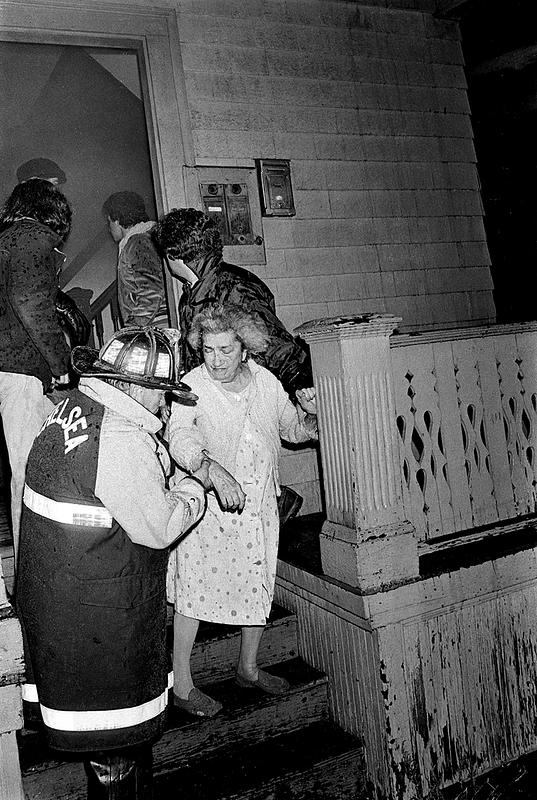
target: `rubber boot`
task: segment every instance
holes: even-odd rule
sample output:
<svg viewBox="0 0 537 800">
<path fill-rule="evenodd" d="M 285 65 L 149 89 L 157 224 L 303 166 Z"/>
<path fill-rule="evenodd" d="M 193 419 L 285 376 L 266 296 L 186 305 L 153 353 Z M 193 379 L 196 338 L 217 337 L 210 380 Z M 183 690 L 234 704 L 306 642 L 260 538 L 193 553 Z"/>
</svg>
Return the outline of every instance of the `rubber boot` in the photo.
<svg viewBox="0 0 537 800">
<path fill-rule="evenodd" d="M 85 761 L 85 767 L 88 778 L 88 800 L 153 800 L 152 783 L 152 754 L 149 747 L 142 750 L 100 752 L 93 754 L 91 758 Z"/>
</svg>

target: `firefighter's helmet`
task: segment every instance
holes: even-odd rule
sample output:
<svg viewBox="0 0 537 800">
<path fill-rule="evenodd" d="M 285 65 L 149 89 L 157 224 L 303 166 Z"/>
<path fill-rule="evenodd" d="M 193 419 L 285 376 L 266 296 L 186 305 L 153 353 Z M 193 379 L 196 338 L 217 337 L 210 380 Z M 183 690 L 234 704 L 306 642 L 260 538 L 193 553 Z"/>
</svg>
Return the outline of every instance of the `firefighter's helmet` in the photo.
<svg viewBox="0 0 537 800">
<path fill-rule="evenodd" d="M 146 327 L 144 328 L 125 328 L 115 333 L 104 345 L 100 351 L 89 347 L 75 347 L 71 354 L 71 362 L 74 370 L 82 377 L 95 377 L 106 380 L 119 380 L 158 390 L 171 391 L 182 404 L 194 405 L 198 397 L 190 391 L 190 387 L 178 380 L 178 372 L 173 345 L 167 335 L 157 328 Z"/>
</svg>

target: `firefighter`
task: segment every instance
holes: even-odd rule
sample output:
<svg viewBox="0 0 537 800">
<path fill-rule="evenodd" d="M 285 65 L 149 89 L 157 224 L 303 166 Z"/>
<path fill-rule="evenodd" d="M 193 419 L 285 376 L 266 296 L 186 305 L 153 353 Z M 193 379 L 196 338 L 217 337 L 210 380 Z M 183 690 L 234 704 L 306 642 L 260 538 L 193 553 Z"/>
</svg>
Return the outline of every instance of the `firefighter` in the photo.
<svg viewBox="0 0 537 800">
<path fill-rule="evenodd" d="M 31 449 L 26 477 L 16 595 L 26 639 L 27 682 L 23 689 L 24 701 L 38 703 L 48 744 L 55 749 L 84 754 L 89 798 L 151 798 L 150 744 L 162 732 L 168 698 L 168 676 L 165 640 L 166 618 L 166 575 L 169 546 L 191 528 L 204 513 L 207 476 L 202 470 L 166 489 L 165 474 L 169 469 L 169 459 L 157 435 L 162 423 L 155 415 L 165 392 L 172 392 L 176 402 L 193 405 L 197 398 L 178 380 L 173 351 L 165 335 L 155 328 L 119 330 L 99 352 L 88 347 L 76 347 L 72 354 L 72 366 L 82 376 L 78 388 L 70 390 L 47 418 Z"/>
</svg>

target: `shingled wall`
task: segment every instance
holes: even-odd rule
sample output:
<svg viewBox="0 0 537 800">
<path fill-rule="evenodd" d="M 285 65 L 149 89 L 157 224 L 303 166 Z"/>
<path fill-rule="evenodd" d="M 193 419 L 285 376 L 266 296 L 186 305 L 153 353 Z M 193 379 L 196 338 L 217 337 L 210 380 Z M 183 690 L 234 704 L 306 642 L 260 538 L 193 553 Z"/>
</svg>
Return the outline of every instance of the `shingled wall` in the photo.
<svg viewBox="0 0 537 800">
<path fill-rule="evenodd" d="M 315 318 L 368 311 L 388 312 L 403 317 L 403 327 L 494 319 L 490 271 L 458 24 L 434 18 L 430 2 L 373 3 L 264 0 L 181 0 L 176 5 L 197 164 L 252 165 L 254 157 L 290 159 L 297 215 L 292 219 L 265 218 L 263 222 L 267 265 L 253 268 L 273 289 L 282 320 L 291 327 Z M 316 460 L 299 453 L 284 457 L 281 477 L 306 495 L 305 511 L 316 510 L 319 504 Z"/>
<path fill-rule="evenodd" d="M 182 0 L 177 4 L 182 51 L 197 163 L 246 163 L 257 157 L 290 159 L 297 214 L 293 219 L 264 219 L 267 266 L 255 269 L 273 288 L 283 319 L 292 326 L 313 318 L 365 311 L 386 311 L 402 316 L 406 324 L 460 322 L 491 319 L 494 315 L 489 268 L 458 25 L 433 18 L 424 2 L 406 3 L 408 9 L 350 2 L 206 0 Z"/>
</svg>

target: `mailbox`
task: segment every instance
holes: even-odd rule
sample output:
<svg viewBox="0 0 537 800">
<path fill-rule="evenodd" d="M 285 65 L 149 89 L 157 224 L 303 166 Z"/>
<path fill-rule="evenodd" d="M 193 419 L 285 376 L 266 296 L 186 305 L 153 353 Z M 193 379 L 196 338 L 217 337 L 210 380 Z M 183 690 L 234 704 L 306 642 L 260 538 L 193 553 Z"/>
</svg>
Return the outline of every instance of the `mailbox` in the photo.
<svg viewBox="0 0 537 800">
<path fill-rule="evenodd" d="M 294 216 L 295 212 L 291 181 L 290 166 L 288 161 L 272 159 L 258 159 L 257 164 L 260 184 L 262 207 L 262 215 L 267 216 Z"/>
</svg>

